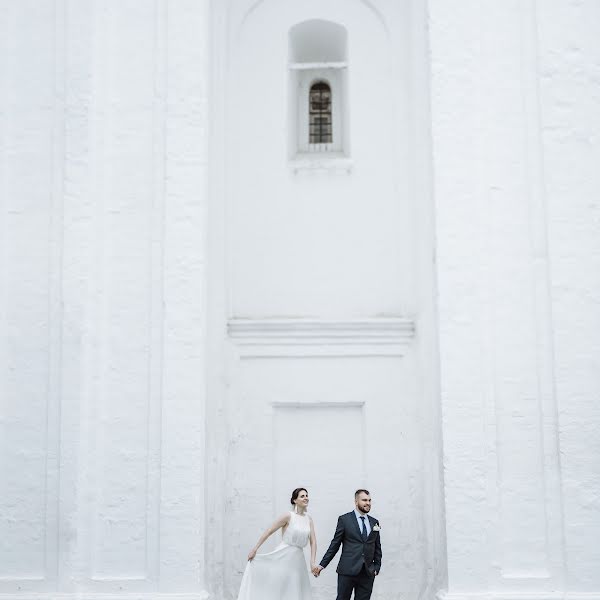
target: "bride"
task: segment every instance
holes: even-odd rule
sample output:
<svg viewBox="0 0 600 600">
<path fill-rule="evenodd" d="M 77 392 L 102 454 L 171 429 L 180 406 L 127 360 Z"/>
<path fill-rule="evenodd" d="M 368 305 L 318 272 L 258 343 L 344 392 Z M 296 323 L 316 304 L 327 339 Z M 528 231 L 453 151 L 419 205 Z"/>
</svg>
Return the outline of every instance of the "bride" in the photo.
<svg viewBox="0 0 600 600">
<path fill-rule="evenodd" d="M 239 591 L 238 600 L 312 600 L 308 571 L 304 555 L 303 549 L 310 541 L 311 557 L 311 569 L 315 568 L 316 552 L 316 538 L 312 519 L 306 512 L 309 500 L 307 489 L 297 488 L 293 491 L 290 502 L 294 509 L 281 516 L 262 534 L 254 548 L 248 553 L 248 560 Z M 258 548 L 278 529 L 282 529 L 282 541 L 272 553 L 257 554 Z"/>
</svg>

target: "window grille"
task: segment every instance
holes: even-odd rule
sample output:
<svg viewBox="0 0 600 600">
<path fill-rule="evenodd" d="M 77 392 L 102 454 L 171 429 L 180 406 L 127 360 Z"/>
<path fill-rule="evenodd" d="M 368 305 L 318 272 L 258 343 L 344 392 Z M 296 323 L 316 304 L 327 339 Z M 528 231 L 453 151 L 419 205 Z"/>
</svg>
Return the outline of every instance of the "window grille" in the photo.
<svg viewBox="0 0 600 600">
<path fill-rule="evenodd" d="M 317 82 L 311 86 L 309 96 L 309 144 L 325 144 L 332 143 L 332 115 L 331 88 L 326 82 Z"/>
</svg>

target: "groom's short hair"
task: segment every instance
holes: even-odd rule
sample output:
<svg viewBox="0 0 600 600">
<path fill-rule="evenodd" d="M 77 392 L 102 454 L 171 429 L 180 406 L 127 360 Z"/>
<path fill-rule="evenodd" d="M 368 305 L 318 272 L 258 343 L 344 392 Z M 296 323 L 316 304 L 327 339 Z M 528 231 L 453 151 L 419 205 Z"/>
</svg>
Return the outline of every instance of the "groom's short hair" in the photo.
<svg viewBox="0 0 600 600">
<path fill-rule="evenodd" d="M 354 495 L 356 500 L 360 494 L 363 493 L 369 496 L 370 496 L 370 492 L 366 489 L 357 489 Z"/>
</svg>

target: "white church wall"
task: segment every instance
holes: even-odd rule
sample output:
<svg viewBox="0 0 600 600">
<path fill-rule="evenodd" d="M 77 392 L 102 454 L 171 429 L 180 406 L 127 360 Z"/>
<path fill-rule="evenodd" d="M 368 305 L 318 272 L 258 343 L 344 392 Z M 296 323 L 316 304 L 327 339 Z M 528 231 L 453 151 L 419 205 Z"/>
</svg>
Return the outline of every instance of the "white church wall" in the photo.
<svg viewBox="0 0 600 600">
<path fill-rule="evenodd" d="M 374 489 L 374 513 L 382 519 L 386 569 L 377 585 L 378 597 L 431 597 L 442 588 L 451 600 L 467 597 L 592 599 L 599 595 L 600 461 L 598 444 L 600 239 L 598 220 L 598 4 L 591 0 L 573 2 L 389 3 L 353 1 L 340 15 L 335 2 L 252 2 L 245 21 L 260 34 L 259 10 L 278 5 L 270 24 L 281 26 L 256 69 L 255 55 L 232 57 L 222 34 L 231 25 L 224 3 L 202 1 L 13 0 L 0 7 L 0 599 L 139 598 L 225 598 L 234 595 L 247 547 L 285 499 L 294 476 L 284 466 L 301 460 L 301 447 L 286 442 L 296 426 L 307 431 L 307 444 L 352 451 L 335 422 L 361 438 L 358 467 L 350 472 L 337 454 L 330 464 L 335 475 L 302 479 L 312 493 L 321 551 L 327 543 L 335 513 L 346 509 L 345 498 L 331 496 L 358 472 Z M 287 27 L 308 15 L 340 21 L 350 32 L 348 79 L 348 160 L 327 166 L 288 163 L 288 78 Z M 253 154 L 226 154 L 218 102 L 243 103 L 262 116 L 260 123 L 237 121 L 238 134 L 250 140 L 275 122 L 277 145 L 256 143 Z M 248 95 L 227 96 L 230 59 L 250 70 L 234 73 L 236 90 L 271 83 L 268 110 Z M 383 92 L 375 117 L 376 131 L 393 123 L 374 143 L 368 122 L 373 87 Z M 443 410 L 445 509 L 439 491 L 441 434 L 435 420 Z M 441 382 L 438 378 L 433 291 L 438 286 Z M 314 585 L 319 594 L 331 595 L 334 577 L 331 569 Z M 245 527 L 235 518 L 249 498 L 257 504 Z M 429 163 L 428 108 L 431 83 L 433 175 Z M 323 330 L 323 320 L 336 323 L 348 338 L 340 351 L 335 329 Z M 228 181 L 228 202 L 221 202 L 227 163 L 238 177 Z M 320 456 L 310 453 L 303 468 L 316 472 Z M 252 39 L 252 29 L 237 28 L 232 39 Z M 431 280 L 434 224 L 437 284 Z M 435 214 L 428 202 L 430 182 L 435 188 Z M 269 240 L 255 234 L 267 225 L 274 232 Z M 269 330 L 262 316 L 280 317 Z M 427 34 L 431 50 L 431 82 L 427 60 Z M 320 429 L 310 429 L 317 410 Z M 277 188 L 278 198 L 260 195 Z"/>
</svg>

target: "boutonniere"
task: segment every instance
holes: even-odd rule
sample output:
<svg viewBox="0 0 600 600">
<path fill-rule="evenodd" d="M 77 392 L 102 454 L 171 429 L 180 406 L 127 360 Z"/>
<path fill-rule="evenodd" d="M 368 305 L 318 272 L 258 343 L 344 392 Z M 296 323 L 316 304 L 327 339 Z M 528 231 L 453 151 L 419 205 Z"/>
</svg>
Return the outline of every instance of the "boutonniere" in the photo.
<svg viewBox="0 0 600 600">
<path fill-rule="evenodd" d="M 379 532 L 381 529 L 381 527 L 378 522 L 373 528 L 373 531 Z"/>
</svg>

